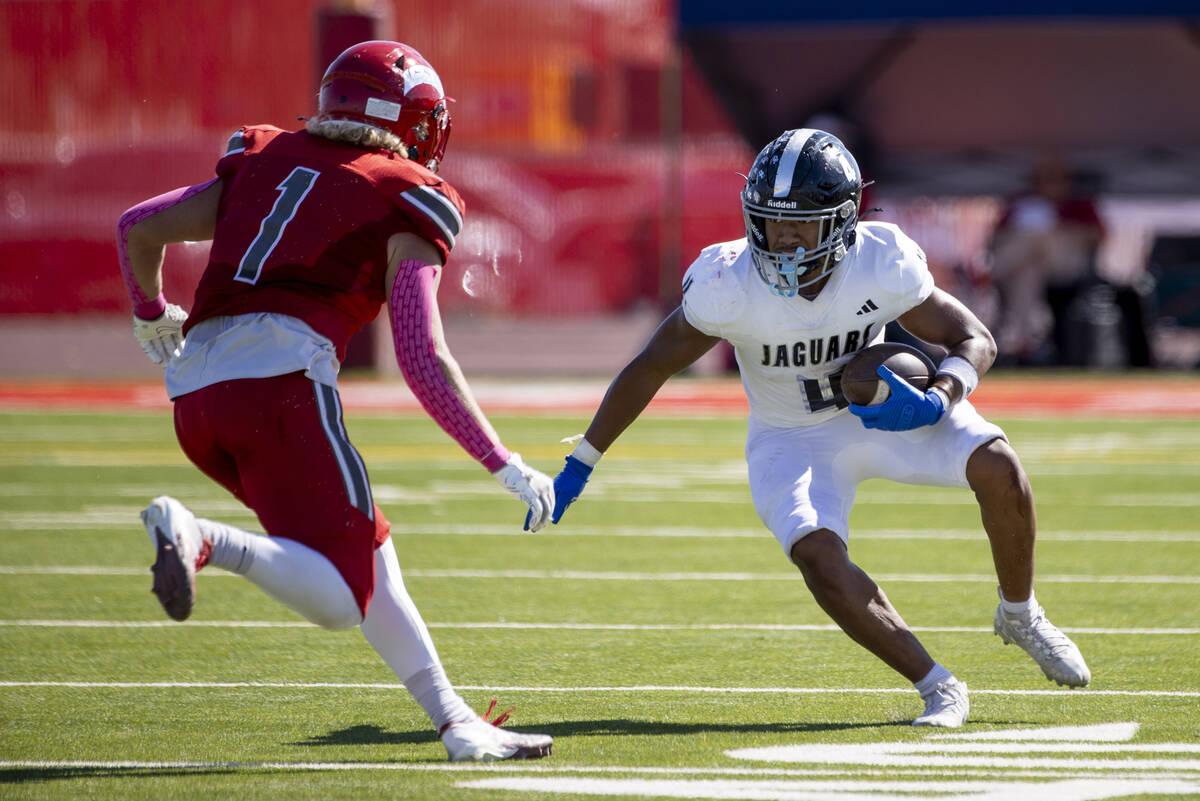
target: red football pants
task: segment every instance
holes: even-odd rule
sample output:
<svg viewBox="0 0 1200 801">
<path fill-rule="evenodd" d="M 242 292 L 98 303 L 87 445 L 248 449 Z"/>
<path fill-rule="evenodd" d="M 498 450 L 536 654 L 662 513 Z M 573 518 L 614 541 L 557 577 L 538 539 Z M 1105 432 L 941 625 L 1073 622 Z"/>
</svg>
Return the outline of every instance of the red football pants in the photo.
<svg viewBox="0 0 1200 801">
<path fill-rule="evenodd" d="M 359 455 L 346 436 L 337 390 L 317 383 L 299 372 L 271 378 L 241 379 L 218 383 L 176 398 L 174 409 L 175 427 L 182 450 L 196 466 L 254 511 L 267 534 L 298 541 L 327 557 L 344 577 L 365 616 L 374 585 L 374 550 L 389 537 L 390 523 L 373 503 L 367 473 Z"/>
</svg>

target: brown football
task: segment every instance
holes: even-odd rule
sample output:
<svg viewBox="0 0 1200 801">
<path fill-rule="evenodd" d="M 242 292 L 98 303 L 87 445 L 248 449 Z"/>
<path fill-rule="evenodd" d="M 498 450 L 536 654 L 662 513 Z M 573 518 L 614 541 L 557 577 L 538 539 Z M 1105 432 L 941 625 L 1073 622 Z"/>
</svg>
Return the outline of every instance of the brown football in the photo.
<svg viewBox="0 0 1200 801">
<path fill-rule="evenodd" d="M 841 375 L 840 384 L 842 393 L 847 400 L 858 405 L 876 405 L 884 402 L 890 394 L 890 387 L 875 374 L 878 366 L 885 365 L 900 377 L 921 390 L 925 389 L 935 373 L 936 367 L 926 354 L 915 348 L 901 343 L 886 342 L 863 349 L 846 364 Z"/>
</svg>

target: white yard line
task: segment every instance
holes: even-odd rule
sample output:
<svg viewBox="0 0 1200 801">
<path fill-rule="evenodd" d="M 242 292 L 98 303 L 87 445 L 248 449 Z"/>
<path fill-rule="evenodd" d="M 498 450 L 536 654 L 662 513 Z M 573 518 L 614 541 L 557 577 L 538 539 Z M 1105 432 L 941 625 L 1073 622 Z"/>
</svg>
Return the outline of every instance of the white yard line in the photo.
<svg viewBox="0 0 1200 801">
<path fill-rule="evenodd" d="M 600 580 L 659 581 L 796 581 L 795 573 L 755 573 L 661 572 L 586 571 L 484 570 L 426 570 L 412 569 L 404 571 L 406 576 L 428 578 L 478 578 Z M 1200 584 L 1200 576 L 1190 575 L 1040 575 L 1036 580 L 1041 583 L 1193 584 Z M 878 573 L 872 577 L 880 582 L 941 583 L 995 583 L 996 579 L 993 574 L 898 574 Z"/>
<path fill-rule="evenodd" d="M 62 530 L 67 534 L 84 528 L 97 529 L 115 528 L 141 530 L 134 510 L 96 507 L 78 512 L 0 512 L 0 532 L 28 530 Z M 685 538 L 704 539 L 770 539 L 770 533 L 764 528 L 711 529 L 692 526 L 605 526 L 549 527 L 538 534 L 538 538 L 557 537 Z M 1200 542 L 1200 530 L 1163 531 L 1113 530 L 1051 531 L 1038 532 L 1038 540 L 1084 543 L 1103 542 Z M 396 536 L 502 536 L 529 537 L 517 523 L 510 525 L 480 524 L 405 524 L 392 522 L 391 531 Z M 852 540 L 981 541 L 985 538 L 982 528 L 922 529 L 861 529 L 851 532 Z M 215 502 L 204 509 L 212 516 L 219 512 L 223 517 L 238 518 L 233 522 L 254 520 L 253 513 L 232 503 Z"/>
<path fill-rule="evenodd" d="M 725 687 L 662 685 L 550 687 L 528 686 L 465 685 L 456 685 L 457 690 L 504 693 L 670 693 L 693 694 L 780 694 L 784 695 L 859 694 L 913 694 L 913 688 L 741 687 Z M 78 681 L 0 681 L 0 688 L 131 689 L 229 689 L 248 688 L 271 689 L 314 689 L 405 690 L 403 683 L 265 682 L 100 682 Z M 1022 696 L 1050 696 L 1077 699 L 1105 697 L 1143 697 L 1200 698 L 1200 691 L 1132 690 L 1013 689 L 980 689 L 971 687 L 972 695 Z"/>
<path fill-rule="evenodd" d="M 1097 801 L 1118 797 L 1168 795 L 1175 797 L 1200 792 L 1200 783 L 1191 778 L 1169 780 L 1154 776 L 1136 780 L 1098 773 L 1086 779 L 1038 783 L 1009 781 L 977 781 L 954 779 L 927 781 L 872 781 L 852 779 L 794 782 L 775 780 L 604 778 L 505 775 L 459 782 L 456 786 L 496 792 L 510 791 L 542 794 L 560 798 L 571 795 L 635 797 L 639 798 L 742 799 L 746 801 L 912 801 L 915 793 L 948 801 L 975 801 L 1022 798 L 1028 801 Z M 950 766 L 956 771 L 961 766 L 956 762 Z"/>
<path fill-rule="evenodd" d="M 650 527 L 620 526 L 598 528 L 585 526 L 577 528 L 550 528 L 538 533 L 537 537 L 616 537 L 720 539 L 769 539 L 771 535 L 765 528 L 726 529 L 710 529 L 686 526 L 671 527 L 667 526 Z M 1173 531 L 1086 530 L 1082 531 L 1038 531 L 1038 540 L 1086 543 L 1101 542 L 1200 542 L 1200 531 Z M 981 528 L 947 529 L 859 529 L 851 532 L 852 540 L 981 541 L 987 537 Z M 433 536 L 530 536 L 515 526 L 497 525 L 465 525 L 461 524 L 439 525 L 421 524 L 409 525 L 393 523 L 390 529 L 394 535 Z"/>
<path fill-rule="evenodd" d="M 525 622 L 485 622 L 428 622 L 428 628 L 474 630 L 626 631 L 765 631 L 788 632 L 841 632 L 835 624 L 639 624 L 613 623 Z M 187 627 L 208 628 L 317 628 L 314 624 L 303 621 L 188 621 L 183 623 L 168 621 L 45 620 L 0 620 L 0 627 L 57 628 L 169 628 Z M 1072 627 L 1062 629 L 1072 634 L 1134 636 L 1156 635 L 1167 636 L 1200 636 L 1200 628 L 1104 628 Z M 952 633 L 989 634 L 994 630 L 989 626 L 912 626 L 912 631 L 926 633 Z"/>
<path fill-rule="evenodd" d="M 706 572 L 638 572 L 616 571 L 536 570 L 430 569 L 405 569 L 405 576 L 423 578 L 454 578 L 602 581 L 797 581 L 796 573 Z M 1200 584 L 1200 575 L 1081 575 L 1040 575 L 1036 580 L 1041 583 L 1160 584 Z M 145 576 L 149 568 L 38 565 L 0 565 L 0 575 L 62 575 Z M 993 574 L 900 574 L 878 573 L 873 576 L 878 582 L 907 583 L 996 583 Z M 204 576 L 229 577 L 235 575 L 224 571 L 205 571 Z"/>
<path fill-rule="evenodd" d="M 16 769 L 171 770 L 203 770 L 222 769 L 332 771 L 374 770 L 424 772 L 468 772 L 534 774 L 627 774 L 631 775 L 785 777 L 894 775 L 897 770 L 816 768 L 724 767 L 603 766 L 548 764 L 532 764 L 528 762 L 512 762 L 483 764 L 436 762 L 425 763 L 399 762 L 239 762 L 98 760 L 0 760 L 0 768 Z M 1003 771 L 965 767 L 954 772 L 974 776 L 1057 778 L 1095 778 L 1095 772 L 1063 771 Z M 1193 773 L 1167 774 L 1157 771 L 1148 774 L 1130 773 L 1129 778 L 1148 776 L 1163 779 L 1193 777 Z M 903 775 L 944 775 L 945 771 L 920 767 L 900 770 Z"/>
</svg>

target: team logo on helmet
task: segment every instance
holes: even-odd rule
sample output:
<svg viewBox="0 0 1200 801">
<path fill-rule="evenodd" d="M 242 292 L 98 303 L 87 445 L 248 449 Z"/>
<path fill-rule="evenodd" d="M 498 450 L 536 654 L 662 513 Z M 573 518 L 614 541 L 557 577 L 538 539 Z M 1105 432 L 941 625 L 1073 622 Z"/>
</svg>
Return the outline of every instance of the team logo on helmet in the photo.
<svg viewBox="0 0 1200 801">
<path fill-rule="evenodd" d="M 410 63 L 403 72 L 403 92 L 406 97 L 419 87 L 425 85 L 431 86 L 436 92 L 437 97 L 443 98 L 445 94 L 439 76 L 430 66 L 418 63 Z"/>
</svg>

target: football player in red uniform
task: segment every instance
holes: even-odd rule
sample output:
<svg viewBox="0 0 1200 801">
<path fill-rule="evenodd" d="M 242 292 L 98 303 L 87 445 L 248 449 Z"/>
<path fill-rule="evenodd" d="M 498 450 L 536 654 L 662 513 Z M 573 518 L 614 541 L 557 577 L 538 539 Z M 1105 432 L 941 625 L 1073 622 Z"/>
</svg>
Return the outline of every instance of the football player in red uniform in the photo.
<svg viewBox="0 0 1200 801">
<path fill-rule="evenodd" d="M 442 267 L 463 225 L 463 204 L 455 189 L 436 175 L 451 128 L 446 97 L 436 70 L 413 48 L 396 42 L 370 41 L 349 48 L 330 65 L 321 82 L 318 114 L 295 132 L 264 125 L 245 126 L 233 135 L 211 181 L 152 198 L 124 212 L 117 227 L 121 268 L 133 303 L 135 336 L 150 359 L 163 365 L 179 441 L 189 460 L 255 511 L 268 537 L 198 517 L 170 496 L 157 497 L 141 515 L 156 553 L 153 590 L 172 619 L 184 620 L 194 607 L 195 571 L 209 564 L 243 575 L 277 600 L 324 628 L 357 627 L 425 709 L 453 761 L 541 757 L 550 753 L 551 737 L 502 730 L 471 710 L 448 681 L 424 622 L 406 590 L 385 516 L 374 503 L 365 466 L 344 430 L 336 378 L 349 338 L 387 305 L 398 363 L 409 386 L 435 421 L 528 507 L 531 531 L 546 525 L 554 505 L 552 481 L 506 449 L 477 404 L 443 337 L 436 295 Z M 162 297 L 161 272 L 166 242 L 212 240 L 211 254 L 189 313 Z"/>
</svg>

